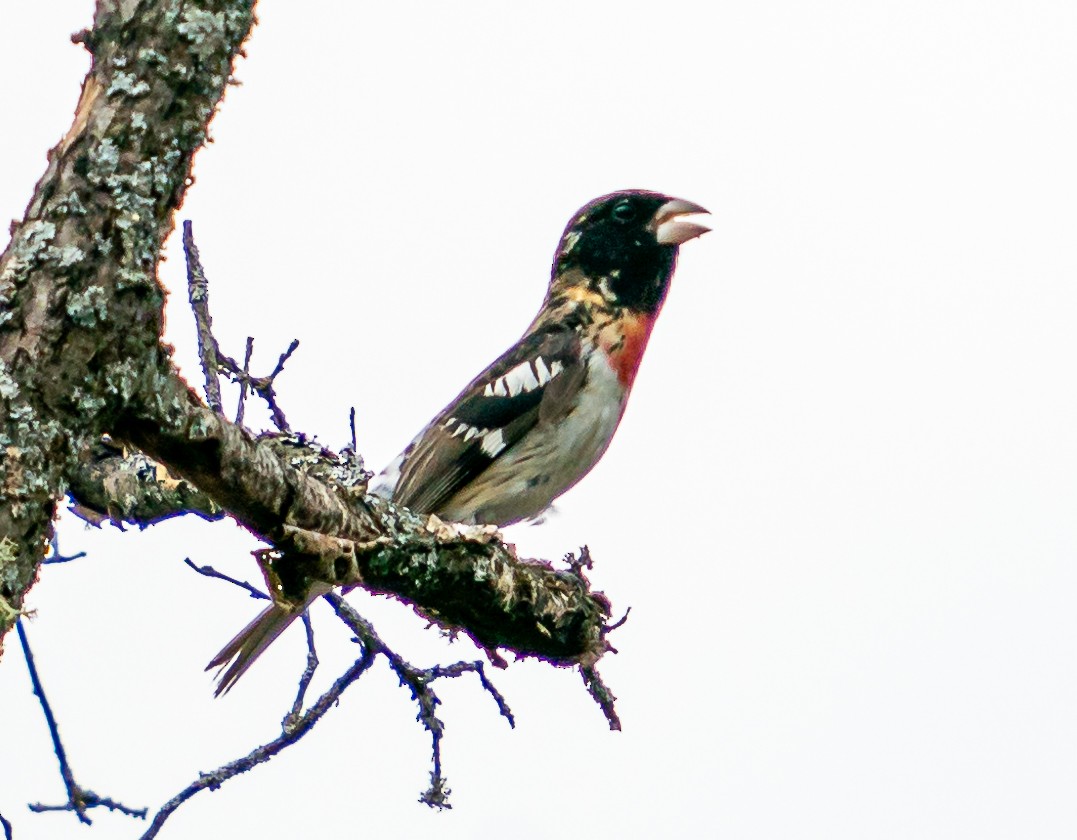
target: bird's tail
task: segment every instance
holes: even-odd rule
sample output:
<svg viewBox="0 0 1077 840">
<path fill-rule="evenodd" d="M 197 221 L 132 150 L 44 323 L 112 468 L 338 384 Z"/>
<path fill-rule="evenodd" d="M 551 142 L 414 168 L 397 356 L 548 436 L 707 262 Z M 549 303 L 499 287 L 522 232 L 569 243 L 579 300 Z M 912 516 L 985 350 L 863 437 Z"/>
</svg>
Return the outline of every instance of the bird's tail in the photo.
<svg viewBox="0 0 1077 840">
<path fill-rule="evenodd" d="M 215 697 L 227 693 L 263 652 L 293 621 L 301 616 L 314 598 L 310 598 L 302 604 L 291 607 L 273 603 L 257 616 L 216 654 L 205 669 L 221 668 L 224 672 L 219 674 Z"/>
</svg>

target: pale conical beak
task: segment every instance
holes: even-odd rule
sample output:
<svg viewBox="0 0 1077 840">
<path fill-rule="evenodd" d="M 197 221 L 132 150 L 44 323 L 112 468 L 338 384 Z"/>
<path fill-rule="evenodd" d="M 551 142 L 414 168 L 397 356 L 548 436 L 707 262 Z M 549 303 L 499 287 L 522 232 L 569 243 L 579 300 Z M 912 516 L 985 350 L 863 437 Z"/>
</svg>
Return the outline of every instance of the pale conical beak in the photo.
<svg viewBox="0 0 1077 840">
<path fill-rule="evenodd" d="M 661 206 L 655 214 L 652 225 L 657 241 L 664 245 L 680 245 L 711 230 L 707 227 L 693 222 L 680 220 L 680 216 L 710 213 L 706 209 L 695 203 L 680 199 L 672 199 Z"/>
</svg>

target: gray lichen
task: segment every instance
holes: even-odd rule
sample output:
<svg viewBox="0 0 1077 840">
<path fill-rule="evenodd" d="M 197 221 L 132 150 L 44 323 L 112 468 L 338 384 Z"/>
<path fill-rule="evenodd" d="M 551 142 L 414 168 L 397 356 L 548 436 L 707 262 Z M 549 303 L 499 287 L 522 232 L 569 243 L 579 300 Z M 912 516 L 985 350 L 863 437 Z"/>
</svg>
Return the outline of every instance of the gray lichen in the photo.
<svg viewBox="0 0 1077 840">
<path fill-rule="evenodd" d="M 133 97 L 138 97 L 143 96 L 150 91 L 150 86 L 143 80 L 138 79 L 134 74 L 121 72 L 115 74 L 106 94 L 112 96 L 116 94 L 121 94 Z"/>
<path fill-rule="evenodd" d="M 67 314 L 75 324 L 85 327 L 93 327 L 98 321 L 103 322 L 107 316 L 107 300 L 104 290 L 96 286 L 91 286 L 68 297 L 66 309 Z"/>
<path fill-rule="evenodd" d="M 194 50 L 202 59 L 217 50 L 218 42 L 225 36 L 225 20 L 223 12 L 212 12 L 184 7 L 181 16 L 181 20 L 176 27 L 176 31 L 188 40 Z"/>
<path fill-rule="evenodd" d="M 18 396 L 19 390 L 18 385 L 9 372 L 5 363 L 0 359 L 0 398 L 11 400 Z"/>
<path fill-rule="evenodd" d="M 17 562 L 18 556 L 18 545 L 8 537 L 0 538 L 0 585 L 10 589 L 14 587 L 18 572 Z M 0 616 L 1 621 L 4 616 Z"/>
<path fill-rule="evenodd" d="M 25 224 L 20 230 L 9 247 L 9 260 L 0 276 L 0 303 L 7 303 L 6 290 L 9 285 L 14 284 L 19 276 L 25 274 L 26 270 L 46 258 L 52 242 L 56 235 L 56 225 L 50 221 L 37 219 Z"/>
<path fill-rule="evenodd" d="M 49 258 L 59 269 L 66 269 L 81 262 L 85 256 L 85 252 L 77 246 L 73 245 L 67 245 L 60 248 L 52 248 L 49 252 Z"/>
<path fill-rule="evenodd" d="M 89 157 L 91 168 L 89 175 L 91 182 L 95 181 L 99 184 L 104 184 L 108 178 L 117 172 L 120 162 L 120 153 L 114 141 L 109 137 L 104 137 L 94 146 L 90 148 Z"/>
</svg>

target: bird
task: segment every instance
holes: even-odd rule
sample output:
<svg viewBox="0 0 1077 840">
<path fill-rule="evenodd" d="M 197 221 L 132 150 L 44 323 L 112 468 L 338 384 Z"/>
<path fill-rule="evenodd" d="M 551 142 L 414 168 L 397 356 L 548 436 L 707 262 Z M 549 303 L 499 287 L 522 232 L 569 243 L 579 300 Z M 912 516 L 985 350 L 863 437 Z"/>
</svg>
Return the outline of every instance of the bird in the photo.
<svg viewBox="0 0 1077 840">
<path fill-rule="evenodd" d="M 568 222 L 555 253 L 548 289 L 540 310 L 521 338 L 476 377 L 400 452 L 367 490 L 419 514 L 434 514 L 444 521 L 502 527 L 538 517 L 591 470 L 609 446 L 623 414 L 655 322 L 665 302 L 681 245 L 711 230 L 685 217 L 709 213 L 697 203 L 635 188 L 611 193 L 587 202 Z M 303 605 L 271 604 L 215 656 L 206 669 L 222 668 L 215 694 L 227 692 L 266 648 L 317 597 L 330 587 L 314 587 Z"/>
</svg>

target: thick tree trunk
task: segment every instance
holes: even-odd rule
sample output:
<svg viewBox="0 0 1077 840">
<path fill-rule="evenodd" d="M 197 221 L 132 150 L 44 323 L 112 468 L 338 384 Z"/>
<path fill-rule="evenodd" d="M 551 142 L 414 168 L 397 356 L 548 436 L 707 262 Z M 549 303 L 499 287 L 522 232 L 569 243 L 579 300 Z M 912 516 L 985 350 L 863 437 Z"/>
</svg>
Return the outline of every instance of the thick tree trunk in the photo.
<svg viewBox="0 0 1077 840">
<path fill-rule="evenodd" d="M 207 126 L 229 80 L 233 60 L 253 23 L 253 1 L 120 2 L 101 0 L 93 28 L 79 37 L 94 58 L 70 130 L 49 156 L 48 167 L 0 262 L 0 400 L 3 458 L 0 462 L 0 640 L 11 626 L 35 577 L 50 535 L 56 502 L 65 490 L 80 452 L 111 428 L 137 395 L 143 394 L 169 364 L 159 341 L 164 294 L 155 277 L 159 255 L 189 181 L 192 157 L 205 140 Z"/>
</svg>

